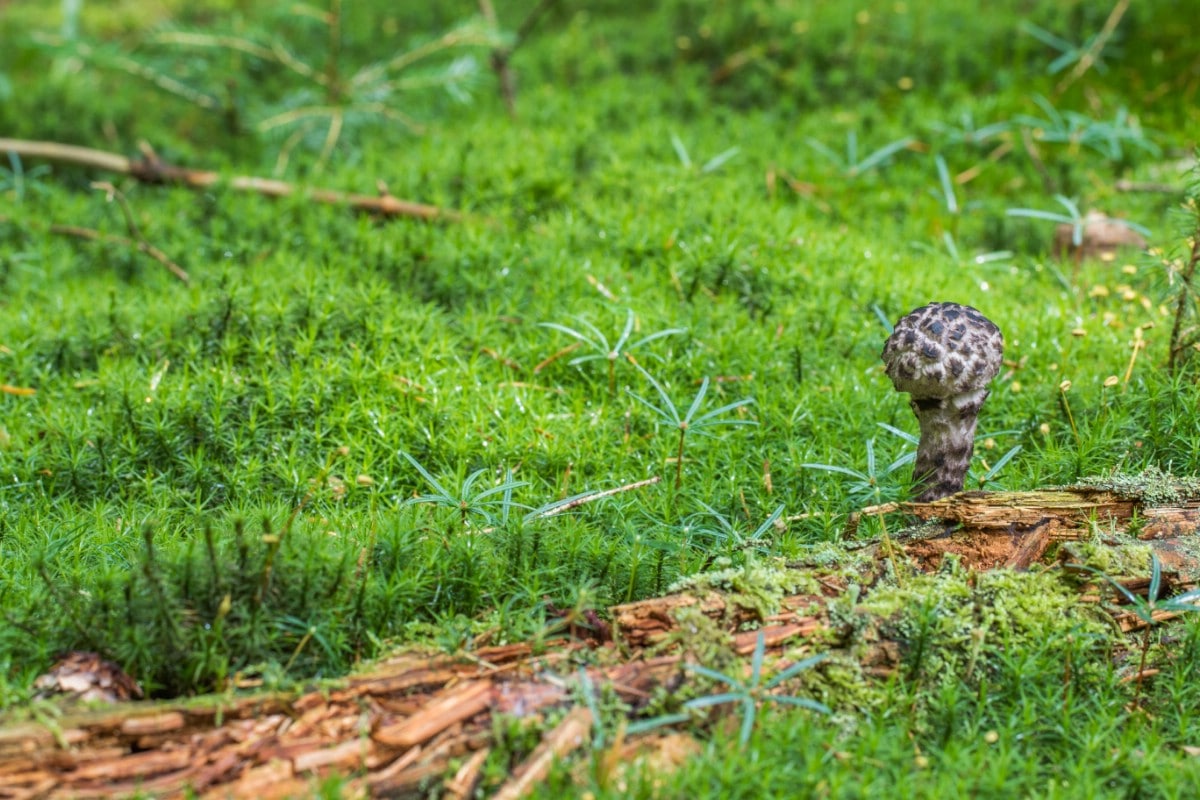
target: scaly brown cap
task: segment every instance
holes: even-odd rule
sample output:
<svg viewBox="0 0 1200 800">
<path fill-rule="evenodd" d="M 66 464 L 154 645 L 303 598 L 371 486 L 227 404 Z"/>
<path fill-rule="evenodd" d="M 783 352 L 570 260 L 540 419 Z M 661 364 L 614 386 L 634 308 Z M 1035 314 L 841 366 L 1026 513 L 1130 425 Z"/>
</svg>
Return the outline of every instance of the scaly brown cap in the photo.
<svg viewBox="0 0 1200 800">
<path fill-rule="evenodd" d="M 901 319 L 886 342 L 882 355 L 886 371 L 897 391 L 910 393 L 914 400 L 947 397 L 985 388 L 998 373 L 1002 362 L 1003 337 L 997 326 L 972 307 L 948 302 L 936 302 L 916 309 Z"/>
</svg>

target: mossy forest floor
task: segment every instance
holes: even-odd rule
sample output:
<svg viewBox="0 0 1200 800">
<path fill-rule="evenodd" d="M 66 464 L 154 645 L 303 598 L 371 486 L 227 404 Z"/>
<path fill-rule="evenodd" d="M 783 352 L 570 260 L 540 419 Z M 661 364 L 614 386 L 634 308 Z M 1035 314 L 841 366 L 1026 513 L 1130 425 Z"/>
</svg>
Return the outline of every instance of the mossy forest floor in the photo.
<svg viewBox="0 0 1200 800">
<path fill-rule="evenodd" d="M 975 305 L 1005 331 L 1005 365 L 983 410 L 968 489 L 1023 490 L 1115 476 L 1200 473 L 1194 294 L 1200 63 L 1191 2 L 993 2 L 985 15 L 956 2 L 556 2 L 332 3 L 307 12 L 242 2 L 17 3 L 0 6 L 0 137 L 74 144 L 135 157 L 142 141 L 172 165 L 420 202 L 458 213 L 433 222 L 318 203 L 303 191 L 274 199 L 219 181 L 199 191 L 33 157 L 0 157 L 0 703 L 11 720 L 52 720 L 61 710 L 32 687 L 62 651 L 95 651 L 128 671 L 154 699 L 297 689 L 348 675 L 403 647 L 457 654 L 590 632 L 612 623 L 604 611 L 716 573 L 762 609 L 802 587 L 736 581 L 802 562 L 847 571 L 860 546 L 906 524 L 902 514 L 848 516 L 907 496 L 916 423 L 878 358 L 891 322 L 932 299 Z M 739 664 L 699 618 L 684 682 L 657 693 L 641 717 L 687 712 L 674 726 L 693 738 L 678 766 L 613 775 L 613 727 L 591 728 L 589 744 L 541 785 L 547 796 L 762 796 L 1189 797 L 1200 782 L 1200 624 L 1185 618 L 1127 639 L 1069 597 L 1044 588 L 1064 579 L 1058 561 L 1028 572 L 976 577 L 962 567 L 917 580 L 884 568 L 871 597 L 918 607 L 895 670 L 839 693 L 827 663 L 779 686 L 832 712 L 763 701 L 748 724 L 695 702 Z M 1054 257 L 1055 228 L 1093 208 L 1137 226 L 1150 247 L 1103 258 Z M 530 723 L 497 717 L 480 787 L 495 790 L 559 718 Z M 602 723 L 628 717 L 628 697 L 601 684 L 572 690 Z M 1091 565 L 1114 576 L 1152 567 L 1136 549 Z M 348 774 L 307 785 L 331 796 L 361 788 Z M 1127 656 L 1147 641 L 1150 675 L 1131 681 Z M 963 604 L 1001 625 L 958 627 Z M 785 658 L 821 656 L 819 636 Z M 560 677 L 592 663 L 581 650 Z M 451 791 L 437 778 L 418 790 Z"/>
</svg>

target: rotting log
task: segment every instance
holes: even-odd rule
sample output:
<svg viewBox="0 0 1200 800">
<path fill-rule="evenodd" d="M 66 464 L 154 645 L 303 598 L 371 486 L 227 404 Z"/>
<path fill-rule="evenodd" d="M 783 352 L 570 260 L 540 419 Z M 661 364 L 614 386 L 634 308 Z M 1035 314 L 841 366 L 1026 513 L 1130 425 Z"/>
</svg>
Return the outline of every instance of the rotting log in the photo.
<svg viewBox="0 0 1200 800">
<path fill-rule="evenodd" d="M 819 635 L 822 649 L 839 646 L 827 607 L 853 581 L 868 587 L 882 574 L 880 553 L 868 549 L 856 576 L 834 575 L 815 565 L 804 570 L 810 592 L 784 597 L 764 616 L 737 603 L 737 595 L 695 591 L 621 605 L 609 610 L 617 641 L 597 644 L 565 639 L 490 647 L 455 656 L 410 651 L 374 664 L 369 670 L 316 691 L 155 703 L 127 702 L 97 711 L 67 713 L 53 723 L 22 722 L 0 727 L 0 798 L 106 798 L 130 795 L 270 798 L 311 794 L 314 781 L 334 773 L 346 776 L 345 792 L 378 796 L 421 795 L 438 786 L 452 796 L 466 796 L 477 786 L 493 739 L 493 715 L 539 720 L 573 703 L 567 678 L 578 670 L 577 655 L 588 649 L 587 675 L 595 685 L 607 685 L 637 713 L 659 690 L 676 688 L 685 678 L 686 635 L 671 639 L 687 609 L 702 614 L 728 634 L 732 652 L 750 654 L 760 634 L 773 654 Z M 1096 486 L 1021 493 L 964 493 L 929 504 L 894 505 L 864 513 L 903 513 L 919 519 L 943 521 L 893 538 L 896 557 L 916 570 L 937 571 L 948 553 L 975 570 L 1044 564 L 1055 553 L 1063 572 L 1074 572 L 1082 598 L 1097 603 L 1113 594 L 1097 576 L 1073 567 L 1072 543 L 1087 536 L 1127 536 L 1131 531 L 1163 561 L 1163 595 L 1195 588 L 1200 571 L 1200 498 L 1187 496 L 1159 508 Z M 552 758 L 572 750 L 587 733 L 586 715 L 579 709 L 561 719 L 503 790 L 515 797 L 528 790 Z M 900 663 L 901 644 L 884 640 L 857 652 L 865 675 L 887 675 Z M 1130 593 L 1145 595 L 1150 583 L 1143 574 L 1120 579 Z M 1143 624 L 1136 615 L 1114 609 L 1116 625 L 1128 632 Z"/>
<path fill-rule="evenodd" d="M 944 523 L 941 531 L 897 542 L 915 567 L 924 571 L 936 569 L 947 552 L 956 554 L 972 569 L 1024 568 L 1042 559 L 1050 545 L 1089 538 L 1095 530 L 1136 534 L 1169 567 L 1186 571 L 1193 580 L 1200 575 L 1200 552 L 1192 552 L 1200 519 L 1200 497 L 1182 497 L 1167 505 L 1149 505 L 1137 497 L 1090 485 L 1024 492 L 964 492 L 930 503 L 899 503 L 863 510 L 862 515 L 902 512 L 922 520 L 937 520 Z M 1136 519 L 1136 531 L 1130 531 Z"/>
</svg>

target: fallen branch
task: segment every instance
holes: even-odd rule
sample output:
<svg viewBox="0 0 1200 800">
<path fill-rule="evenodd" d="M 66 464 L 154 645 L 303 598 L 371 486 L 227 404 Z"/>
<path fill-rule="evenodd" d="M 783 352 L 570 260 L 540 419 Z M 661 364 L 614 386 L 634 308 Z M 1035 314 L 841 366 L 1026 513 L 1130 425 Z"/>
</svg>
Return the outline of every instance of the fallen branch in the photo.
<svg viewBox="0 0 1200 800">
<path fill-rule="evenodd" d="M 143 158 L 132 159 L 113 153 L 61 143 L 0 138 L 0 152 L 12 153 L 21 157 L 47 160 L 127 175 L 143 183 L 181 185 L 196 189 L 207 189 L 222 185 L 235 191 L 254 193 L 269 197 L 301 196 L 318 203 L 348 206 L 357 210 L 388 216 L 404 216 L 427 220 L 461 221 L 465 216 L 459 212 L 397 198 L 386 193 L 376 196 L 354 194 L 319 188 L 305 188 L 284 181 L 251 176 L 223 176 L 216 172 L 179 167 L 163 161 L 147 147 L 143 146 Z"/>
<path fill-rule="evenodd" d="M 562 639 L 489 647 L 459 657 L 408 652 L 374 665 L 373 670 L 315 690 L 250 697 L 226 695 L 160 704 L 123 702 L 108 710 L 64 714 L 47 723 L 27 722 L 0 727 L 0 797 L 98 797 L 197 795 L 242 798 L 309 794 L 314 780 L 343 775 L 342 794 L 382 796 L 426 792 L 448 774 L 447 793 L 461 798 L 476 790 L 497 729 L 494 715 L 537 720 L 554 708 L 567 710 L 561 722 L 499 790 L 501 798 L 520 798 L 544 777 L 548 765 L 588 742 L 592 714 L 583 706 L 572 707 L 572 675 L 583 667 L 592 686 L 607 686 L 630 707 L 632 717 L 645 712 L 648 700 L 679 687 L 698 613 L 711 620 L 733 654 L 750 655 L 760 634 L 772 658 L 815 647 L 859 663 L 866 678 L 888 679 L 902 662 L 904 644 L 887 638 L 886 628 L 871 628 L 877 638 L 863 639 L 829 610 L 831 601 L 843 597 L 851 584 L 868 592 L 878 578 L 880 561 L 868 553 L 849 574 L 830 575 L 825 568 L 796 566 L 809 592 L 783 597 L 768 610 L 738 594 L 698 589 L 610 608 L 620 647 L 605 645 L 600 658 L 579 659 L 584 643 Z M 1200 494 L 1186 492 L 1168 506 L 1153 506 L 1103 487 L 1082 486 L 1029 492 L 968 492 L 927 504 L 902 504 L 898 510 L 918 517 L 951 520 L 949 527 L 893 540 L 899 557 L 915 570 L 937 571 L 946 555 L 957 554 L 963 566 L 983 570 L 1021 560 L 1044 561 L 1047 544 L 1058 542 L 1062 574 L 1069 574 L 1082 602 L 1100 604 L 1108 596 L 1106 582 L 1074 564 L 1071 539 L 1127 529 L 1137 519 L 1137 535 L 1162 559 L 1164 597 L 1194 587 L 1200 568 L 1196 539 L 1200 518 Z M 1133 595 L 1147 595 L 1150 582 L 1145 576 L 1111 576 Z M 1114 608 L 1114 623 L 1131 632 L 1144 623 L 1129 610 Z"/>
</svg>

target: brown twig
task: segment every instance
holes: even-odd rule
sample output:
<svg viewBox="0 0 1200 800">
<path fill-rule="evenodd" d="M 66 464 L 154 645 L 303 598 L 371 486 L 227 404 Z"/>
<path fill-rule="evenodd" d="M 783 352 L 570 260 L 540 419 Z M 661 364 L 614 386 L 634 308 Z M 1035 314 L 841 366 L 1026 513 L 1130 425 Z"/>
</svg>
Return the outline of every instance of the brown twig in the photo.
<svg viewBox="0 0 1200 800">
<path fill-rule="evenodd" d="M 510 67 L 511 58 L 522 45 L 541 19 L 559 0 L 541 0 L 527 15 L 518 28 L 510 46 L 493 50 L 491 56 L 491 65 L 499 81 L 501 91 L 509 116 L 515 118 L 516 112 L 515 100 L 516 96 L 515 80 Z M 497 17 L 491 0 L 478 0 L 481 15 L 494 28 L 498 28 Z"/>
<path fill-rule="evenodd" d="M 1117 191 L 1126 192 L 1176 194 L 1180 192 L 1180 187 L 1168 183 L 1152 182 L 1141 182 L 1123 179 L 1115 182 L 1114 186 Z"/>
<path fill-rule="evenodd" d="M 537 364 L 533 369 L 533 373 L 537 374 L 552 364 L 559 359 L 567 355 L 582 346 L 582 343 L 577 341 L 561 349 Z"/>
<path fill-rule="evenodd" d="M 1169 344 L 1168 372 L 1174 375 L 1177 365 L 1177 356 L 1187 347 L 1181 342 L 1183 321 L 1186 314 L 1188 298 L 1193 293 L 1193 280 L 1197 267 L 1200 263 L 1200 218 L 1197 218 L 1197 227 L 1193 234 L 1190 256 L 1188 262 L 1180 272 L 1182 285 L 1179 292 Z"/>
<path fill-rule="evenodd" d="M 509 63 L 511 51 L 505 48 L 497 48 L 492 51 L 490 58 L 490 64 L 497 77 L 508 114 L 512 118 L 516 118 L 515 93 L 515 85 Z M 480 14 L 489 25 L 498 30 L 499 26 L 495 10 L 491 0 L 478 0 Z"/>
<path fill-rule="evenodd" d="M 49 232 L 54 234 L 74 237 L 94 241 L 116 244 L 132 248 L 152 258 L 165 266 L 173 275 L 186 284 L 190 282 L 190 278 L 187 272 L 167 256 L 164 252 L 142 240 L 137 240 L 105 233 L 92 229 L 81 227 L 55 224 L 49 227 Z"/>
<path fill-rule="evenodd" d="M 214 171 L 199 170 L 176 166 L 162 160 L 146 147 L 143 158 L 133 159 L 104 151 L 53 142 L 35 141 L 0 138 L 0 152 L 9 152 L 25 158 L 34 158 L 92 168 L 130 176 L 141 182 L 156 184 L 177 184 L 196 189 L 206 189 L 222 185 L 235 191 L 254 193 L 270 197 L 285 197 L 298 194 L 318 203 L 348 206 L 357 210 L 388 216 L 404 216 L 427 220 L 461 221 L 465 216 L 460 212 L 388 196 L 361 195 L 320 188 L 307 189 L 288 182 L 252 176 L 224 176 Z"/>
<path fill-rule="evenodd" d="M 538 518 L 544 518 L 560 514 L 589 503 L 617 494 L 642 488 L 656 484 L 661 480 L 661 476 L 655 476 L 648 479 L 582 496 L 572 501 L 550 509 L 538 515 Z"/>
<path fill-rule="evenodd" d="M 1057 184 L 1050 175 L 1038 151 L 1030 130 L 1022 128 L 1021 133 L 1022 140 L 1025 150 L 1042 180 L 1045 191 L 1050 194 L 1058 194 Z"/>
<path fill-rule="evenodd" d="M 1060 95 L 1091 68 L 1111 37 L 1130 4 L 1130 0 L 1117 0 L 1100 32 L 1069 74 L 1056 86 L 1056 93 Z"/>
</svg>

